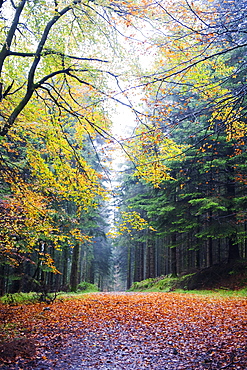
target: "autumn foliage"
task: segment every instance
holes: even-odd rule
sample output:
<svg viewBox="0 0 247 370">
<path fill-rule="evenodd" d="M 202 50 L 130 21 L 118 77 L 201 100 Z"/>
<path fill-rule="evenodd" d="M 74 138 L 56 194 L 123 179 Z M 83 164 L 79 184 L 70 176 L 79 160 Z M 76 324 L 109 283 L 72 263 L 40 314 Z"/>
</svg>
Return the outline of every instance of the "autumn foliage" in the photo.
<svg viewBox="0 0 247 370">
<path fill-rule="evenodd" d="M 24 339 L 28 337 L 31 343 L 35 343 L 37 354 L 33 356 L 33 346 L 30 350 L 32 359 L 20 358 L 17 353 L 10 364 L 2 347 L 0 355 L 3 364 L 8 364 L 10 370 L 17 363 L 21 368 L 30 365 L 37 369 L 48 367 L 56 369 L 74 367 L 87 369 L 91 368 L 152 369 L 212 369 L 216 370 L 228 368 L 245 370 L 247 365 L 246 350 L 246 300 L 239 298 L 222 298 L 214 296 L 200 296 L 170 293 L 100 293 L 81 298 L 62 302 L 58 300 L 48 307 L 42 304 L 9 307 L 1 306 L 1 312 L 2 332 L 1 339 L 10 342 L 14 335 Z"/>
</svg>

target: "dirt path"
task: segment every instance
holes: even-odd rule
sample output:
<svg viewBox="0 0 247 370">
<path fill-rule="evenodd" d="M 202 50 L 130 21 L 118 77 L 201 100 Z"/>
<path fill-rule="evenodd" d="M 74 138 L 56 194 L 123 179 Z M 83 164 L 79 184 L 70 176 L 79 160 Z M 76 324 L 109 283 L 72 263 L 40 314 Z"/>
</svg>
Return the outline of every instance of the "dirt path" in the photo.
<svg viewBox="0 0 247 370">
<path fill-rule="evenodd" d="M 86 299 L 58 302 L 48 307 L 37 305 L 22 307 L 20 314 L 17 308 L 15 315 L 20 322 L 21 317 L 26 317 L 30 321 L 28 325 L 30 342 L 35 340 L 37 351 L 35 359 L 25 359 L 16 357 L 12 363 L 3 363 L 0 369 L 55 369 L 96 369 L 100 370 L 137 369 L 176 370 L 208 369 L 212 370 L 229 369 L 247 369 L 246 327 L 247 319 L 247 301 L 243 299 L 222 299 L 170 293 L 151 293 L 145 294 L 139 293 L 109 294 L 100 293 L 88 296 Z"/>
</svg>

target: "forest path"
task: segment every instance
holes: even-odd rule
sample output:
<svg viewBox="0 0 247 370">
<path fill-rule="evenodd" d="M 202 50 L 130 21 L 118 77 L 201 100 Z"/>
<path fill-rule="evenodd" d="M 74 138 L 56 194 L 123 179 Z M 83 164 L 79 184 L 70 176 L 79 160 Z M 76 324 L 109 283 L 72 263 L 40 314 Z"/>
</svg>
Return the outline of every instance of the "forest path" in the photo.
<svg viewBox="0 0 247 370">
<path fill-rule="evenodd" d="M 29 338 L 35 340 L 37 349 L 37 355 L 35 359 L 16 359 L 15 363 L 0 366 L 1 369 L 61 369 L 96 369 L 101 370 L 136 369 L 177 370 L 208 369 L 212 370 L 227 369 L 247 369 L 246 334 L 247 312 L 247 301 L 243 298 L 215 298 L 208 296 L 201 296 L 171 293 L 94 293 L 86 296 L 82 299 L 77 299 L 61 302 L 57 301 L 48 307 L 40 305 L 23 306 L 20 313 L 16 308 L 16 317 L 29 319 L 30 331 Z"/>
</svg>

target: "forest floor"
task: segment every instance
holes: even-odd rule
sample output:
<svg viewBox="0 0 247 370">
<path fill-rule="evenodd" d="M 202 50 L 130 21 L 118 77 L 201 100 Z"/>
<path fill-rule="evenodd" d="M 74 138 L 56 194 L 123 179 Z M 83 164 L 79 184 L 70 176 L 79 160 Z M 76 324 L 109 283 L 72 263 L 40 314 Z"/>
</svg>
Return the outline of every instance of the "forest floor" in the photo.
<svg viewBox="0 0 247 370">
<path fill-rule="evenodd" d="M 101 370 L 134 369 L 177 370 L 208 369 L 212 370 L 229 369 L 247 369 L 246 327 L 247 321 L 247 298 L 232 297 L 200 296 L 189 294 L 171 293 L 97 293 L 85 295 L 81 299 L 57 300 L 50 305 L 36 304 L 13 306 L 0 305 L 0 311 L 2 327 L 0 351 L 0 369 L 39 369 L 97 369 Z"/>
</svg>

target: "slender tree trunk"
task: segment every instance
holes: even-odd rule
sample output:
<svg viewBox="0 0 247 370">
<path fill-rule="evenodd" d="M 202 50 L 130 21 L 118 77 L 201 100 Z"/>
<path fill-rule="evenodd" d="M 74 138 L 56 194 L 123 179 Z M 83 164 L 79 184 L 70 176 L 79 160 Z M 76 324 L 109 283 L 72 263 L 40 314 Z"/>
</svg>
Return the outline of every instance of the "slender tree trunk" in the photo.
<svg viewBox="0 0 247 370">
<path fill-rule="evenodd" d="M 226 191 L 226 195 L 230 204 L 228 208 L 228 212 L 231 223 L 233 227 L 234 228 L 236 224 L 236 220 L 235 211 L 233 208 L 233 201 L 235 197 L 235 190 L 236 192 L 235 185 L 236 187 L 234 175 L 235 173 L 234 168 L 231 164 L 227 166 L 227 170 Z M 236 239 L 236 235 L 234 231 L 229 237 L 228 240 L 228 262 L 239 259 L 240 258 L 239 247 Z M 234 150 L 233 146 L 232 146 L 228 148 L 228 152 L 227 153 L 229 158 L 234 155 Z"/>
<path fill-rule="evenodd" d="M 60 274 L 56 274 L 54 277 L 54 287 L 56 291 L 60 291 L 62 287 L 62 289 L 66 288 L 64 287 L 62 279 L 63 279 L 63 275 L 62 275 Z M 59 268 L 59 272 L 60 270 L 62 273 L 63 274 L 63 268 L 62 265 L 63 261 L 61 261 L 62 257 L 62 254 L 61 256 L 60 251 L 57 251 L 56 254 L 56 266 L 60 267 Z"/>
<path fill-rule="evenodd" d="M 49 272 L 47 278 L 48 291 L 50 292 L 51 291 L 54 289 L 53 282 L 54 278 L 54 274 L 53 272 Z M 55 252 L 54 245 L 51 246 L 51 250 L 50 254 L 54 262 L 55 258 Z"/>
<path fill-rule="evenodd" d="M 141 251 L 141 246 L 140 242 L 137 242 L 135 246 L 134 255 L 135 253 L 134 260 L 134 282 L 142 281 L 141 280 L 141 256 L 140 249 Z"/>
<path fill-rule="evenodd" d="M 147 246 L 148 251 L 147 266 L 147 278 L 154 278 L 155 276 L 155 242 L 152 238 L 151 241 L 149 238 L 148 244 L 148 248 Z"/>
<path fill-rule="evenodd" d="M 41 262 L 40 277 L 41 286 L 43 291 L 46 292 L 47 292 L 48 287 L 47 286 L 47 272 L 42 268 L 43 262 Z M 44 255 L 45 256 L 47 252 L 47 247 L 48 247 L 46 242 L 42 241 L 41 242 L 41 250 Z"/>
<path fill-rule="evenodd" d="M 144 281 L 147 277 L 147 256 L 148 250 L 147 241 L 144 242 L 143 251 L 143 279 Z"/>
<path fill-rule="evenodd" d="M 132 262 L 131 260 L 132 256 L 131 249 L 131 245 L 132 244 L 128 243 L 128 250 L 127 254 L 128 252 L 127 261 L 127 288 L 128 290 L 131 286 L 132 282 Z"/>
<path fill-rule="evenodd" d="M 196 257 L 196 268 L 199 269 L 201 268 L 201 256 L 202 252 L 201 247 L 202 249 L 201 244 L 199 248 L 198 244 L 198 238 L 197 241 L 196 241 L 194 237 L 194 242 L 196 242 L 197 242 Z M 197 220 L 196 234 L 197 233 L 199 233 L 200 229 L 200 219 L 198 215 Z"/>
<path fill-rule="evenodd" d="M 213 241 L 212 237 L 210 237 L 208 238 L 207 249 L 207 264 L 210 268 L 213 264 Z M 211 209 L 208 213 L 209 225 L 209 231 L 212 226 L 212 217 L 213 215 Z M 211 179 L 211 184 L 212 182 L 212 177 Z"/>
<path fill-rule="evenodd" d="M 244 245 L 244 249 L 243 258 L 247 259 L 247 238 L 245 238 Z M 245 235 L 247 235 L 247 225 L 246 221 L 244 225 Z"/>
<path fill-rule="evenodd" d="M 229 251 L 228 254 L 228 262 L 230 262 L 236 260 L 240 258 L 239 247 L 239 246 L 236 242 L 236 237 L 234 236 L 230 236 L 228 240 Z"/>
<path fill-rule="evenodd" d="M 176 245 L 176 233 L 173 233 L 171 237 L 172 244 L 171 251 L 171 272 L 172 276 L 176 277 L 177 275 L 177 249 L 175 245 Z"/>
<path fill-rule="evenodd" d="M 165 263 L 166 261 L 165 266 L 165 275 L 167 275 L 171 273 L 170 260 L 170 256 L 171 252 L 170 248 L 166 248 L 166 256 Z M 167 242 L 168 244 L 168 239 Z"/>
<path fill-rule="evenodd" d="M 5 266 L 4 264 L 0 264 L 0 296 L 3 296 L 5 293 Z"/>
<path fill-rule="evenodd" d="M 178 275 L 180 272 L 181 266 L 180 259 L 181 249 L 182 248 L 178 247 L 176 249 L 176 271 Z M 190 252 L 190 257 L 191 255 L 191 250 Z"/>
<path fill-rule="evenodd" d="M 92 284 L 94 284 L 94 273 L 95 275 L 94 261 L 92 260 L 89 261 L 88 276 L 89 282 Z"/>
<path fill-rule="evenodd" d="M 208 238 L 207 245 L 207 263 L 208 267 L 212 266 L 213 264 L 213 240 L 210 236 L 210 238 Z"/>
<path fill-rule="evenodd" d="M 218 263 L 222 262 L 221 261 L 221 240 L 219 237 L 218 242 Z"/>
<path fill-rule="evenodd" d="M 196 250 L 196 263 L 195 261 L 196 265 L 196 268 L 199 269 L 200 267 L 200 250 L 198 247 Z"/>
<path fill-rule="evenodd" d="M 139 277 L 140 281 L 144 279 L 144 265 L 143 267 L 144 252 L 145 246 L 143 242 L 140 242 L 140 266 L 139 273 L 140 273 Z"/>
<path fill-rule="evenodd" d="M 19 263 L 19 264 L 15 269 L 15 275 L 16 279 L 13 281 L 11 289 L 11 293 L 15 293 L 20 292 L 23 290 L 23 283 L 24 269 L 24 265 L 23 263 Z"/>
<path fill-rule="evenodd" d="M 78 282 L 78 275 L 79 257 L 79 243 L 77 242 L 76 241 L 73 249 L 71 270 L 70 279 L 71 291 L 75 292 L 77 288 Z"/>
<path fill-rule="evenodd" d="M 69 248 L 66 244 L 63 249 L 63 262 L 62 260 L 63 266 L 63 272 L 62 281 L 63 289 L 67 289 L 66 288 L 68 281 L 68 256 Z"/>
</svg>

